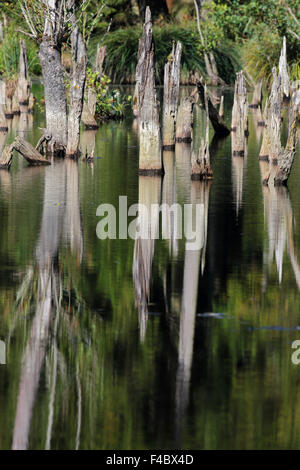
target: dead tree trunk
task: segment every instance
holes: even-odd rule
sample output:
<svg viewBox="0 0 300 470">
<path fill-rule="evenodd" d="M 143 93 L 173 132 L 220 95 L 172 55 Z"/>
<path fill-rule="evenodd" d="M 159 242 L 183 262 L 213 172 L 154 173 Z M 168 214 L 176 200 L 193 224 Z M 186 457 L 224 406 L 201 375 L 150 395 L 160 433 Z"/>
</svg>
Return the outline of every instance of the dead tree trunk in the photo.
<svg viewBox="0 0 300 470">
<path fill-rule="evenodd" d="M 221 96 L 219 111 L 219 116 L 221 120 L 224 120 L 224 95 Z"/>
<path fill-rule="evenodd" d="M 28 105 L 28 110 L 27 108 L 28 113 L 32 113 L 34 108 L 34 103 L 35 101 L 33 93 L 30 93 Z"/>
<path fill-rule="evenodd" d="M 208 108 L 209 118 L 211 122 L 216 134 L 222 137 L 222 136 L 226 136 L 230 134 L 229 130 L 222 119 L 221 119 L 217 110 L 212 103 L 210 98 L 208 96 Z M 204 86 L 204 82 L 205 81 L 201 80 L 197 82 L 197 86 L 200 99 L 203 107 L 205 107 Z"/>
<path fill-rule="evenodd" d="M 102 46 L 98 45 L 97 50 L 95 62 L 94 66 L 94 70 L 96 73 L 97 71 L 100 78 L 103 73 L 103 69 L 104 63 L 106 56 L 106 46 Z"/>
<path fill-rule="evenodd" d="M 186 97 L 182 96 L 179 107 L 178 112 L 176 126 L 176 142 L 183 143 L 192 143 L 193 116 L 193 112 L 195 101 L 195 92 L 192 92 L 191 95 Z"/>
<path fill-rule="evenodd" d="M 14 145 L 13 143 L 9 145 L 6 145 L 3 150 L 0 162 L 0 169 L 9 169 L 11 165 L 12 161 L 13 153 L 14 149 Z"/>
<path fill-rule="evenodd" d="M 242 71 L 237 74 L 237 78 L 235 84 L 234 102 L 233 106 L 232 117 L 232 147 L 233 155 L 244 155 L 245 151 L 246 139 L 248 135 L 248 98 L 246 84 L 244 76 Z"/>
<path fill-rule="evenodd" d="M 50 38 L 45 33 L 40 46 L 39 55 L 43 77 L 45 98 L 46 118 L 46 122 L 47 130 L 53 135 L 54 143 L 54 150 L 64 150 L 67 143 L 67 107 L 66 94 L 63 69 L 61 59 L 61 47 L 53 47 Z"/>
<path fill-rule="evenodd" d="M 262 80 L 261 80 L 255 84 L 252 100 L 251 105 L 250 103 L 249 108 L 253 108 L 255 109 L 259 107 L 261 105 L 262 101 Z"/>
<path fill-rule="evenodd" d="M 281 140 L 280 138 L 281 132 L 281 80 L 280 75 L 277 76 L 276 68 L 274 67 L 272 71 L 273 75 L 273 82 L 270 96 L 268 118 L 268 122 L 270 137 L 270 153 L 269 158 L 270 162 L 277 166 L 279 153 L 281 149 Z"/>
<path fill-rule="evenodd" d="M 85 47 L 82 36 L 77 27 L 75 29 L 72 35 L 73 72 L 70 95 L 70 106 L 68 120 L 68 141 L 66 154 L 70 157 L 77 157 L 79 152 L 80 130 L 80 125 L 83 106 L 85 84 L 86 78 L 86 73 L 87 59 Z"/>
<path fill-rule="evenodd" d="M 269 100 L 267 100 L 264 111 L 264 126 L 262 142 L 260 151 L 259 156 L 259 160 L 268 162 L 269 160 L 270 146 L 270 135 L 269 131 L 268 114 Z"/>
<path fill-rule="evenodd" d="M 279 75 L 281 82 L 281 87 L 282 95 L 283 99 L 289 99 L 290 93 L 290 81 L 288 71 L 287 61 L 286 44 L 286 38 L 284 35 L 283 39 L 283 43 L 280 56 L 279 63 Z"/>
<path fill-rule="evenodd" d="M 28 66 L 27 53 L 26 47 L 24 41 L 20 40 L 20 54 L 19 71 L 17 91 L 19 104 L 22 105 L 28 105 L 29 98 L 30 94 L 30 87 L 31 89 L 29 74 Z"/>
<path fill-rule="evenodd" d="M 13 96 L 12 101 L 12 114 L 15 115 L 20 115 L 20 111 L 19 98 L 18 88 L 17 88 Z"/>
<path fill-rule="evenodd" d="M 197 158 L 194 151 L 192 152 L 191 163 L 191 180 L 204 179 L 212 179 L 212 171 L 210 165 L 209 142 L 209 125 L 208 102 L 208 97 L 206 84 L 204 88 L 205 104 L 205 137 L 201 139 L 201 142 Z"/>
<path fill-rule="evenodd" d="M 5 115 L 7 119 L 12 119 L 14 115 L 13 114 L 13 107 L 12 103 L 13 101 L 13 97 L 15 93 L 17 85 L 17 82 L 14 80 L 7 80 L 6 82 L 5 91 L 6 95 L 5 106 Z"/>
<path fill-rule="evenodd" d="M 5 115 L 5 107 L 6 99 L 5 86 L 5 82 L 1 80 L 0 81 L 0 132 L 7 132 L 8 130 L 8 128 Z"/>
<path fill-rule="evenodd" d="M 182 46 L 180 42 L 177 42 L 176 49 L 173 42 L 173 46 L 171 58 L 165 66 L 164 73 L 164 87 L 163 110 L 163 150 L 173 150 L 175 147 L 175 133 L 178 101 L 180 82 L 180 66 L 182 50 Z"/>
<path fill-rule="evenodd" d="M 298 114 L 297 107 L 294 106 L 293 99 L 291 103 L 289 133 L 288 138 L 285 149 L 281 149 L 279 156 L 278 166 L 276 174 L 274 180 L 274 185 L 283 185 L 287 183 L 292 167 L 295 155 L 297 126 Z M 298 95 L 300 94 L 300 90 L 298 90 Z"/>
<path fill-rule="evenodd" d="M 0 168 L 8 168 L 10 167 L 13 155 L 13 150 L 15 150 L 23 156 L 27 160 L 30 165 L 50 165 L 51 163 L 39 153 L 37 149 L 33 147 L 30 143 L 25 140 L 20 136 L 17 136 L 12 144 L 8 146 L 8 144 L 4 149 L 0 163 Z"/>
<path fill-rule="evenodd" d="M 139 119 L 139 168 L 140 174 L 163 174 L 161 137 L 159 117 L 159 104 L 157 100 L 155 83 L 154 46 L 152 30 L 152 25 L 150 8 L 146 7 L 146 12 L 144 28 L 142 39 L 145 55 L 139 59 L 143 60 L 139 71 L 140 75 L 138 81 L 138 93 L 139 107 L 138 111 Z"/>
</svg>

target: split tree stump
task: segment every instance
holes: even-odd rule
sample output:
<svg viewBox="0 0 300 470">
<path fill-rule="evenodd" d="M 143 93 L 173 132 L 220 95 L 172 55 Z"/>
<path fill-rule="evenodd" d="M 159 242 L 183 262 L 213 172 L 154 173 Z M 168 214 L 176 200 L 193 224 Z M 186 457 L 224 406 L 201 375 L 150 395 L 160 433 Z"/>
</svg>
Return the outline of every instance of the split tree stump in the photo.
<svg viewBox="0 0 300 470">
<path fill-rule="evenodd" d="M 180 66 L 182 50 L 182 46 L 180 42 L 177 42 L 176 49 L 174 43 L 173 44 L 172 52 L 170 58 L 165 66 L 164 73 L 164 86 L 163 109 L 163 150 L 173 150 L 175 147 L 175 133 L 178 101 L 180 82 Z"/>
</svg>

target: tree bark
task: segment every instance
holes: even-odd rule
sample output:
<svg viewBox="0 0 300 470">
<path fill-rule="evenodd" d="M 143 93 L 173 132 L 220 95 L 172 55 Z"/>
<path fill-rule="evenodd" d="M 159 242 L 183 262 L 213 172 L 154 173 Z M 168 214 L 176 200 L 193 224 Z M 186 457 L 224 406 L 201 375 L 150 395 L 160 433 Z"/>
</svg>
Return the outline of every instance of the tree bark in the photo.
<svg viewBox="0 0 300 470">
<path fill-rule="evenodd" d="M 70 95 L 70 106 L 68 120 L 68 141 L 66 154 L 70 157 L 77 157 L 79 153 L 80 129 L 80 125 L 83 106 L 85 84 L 86 78 L 86 73 L 87 59 L 85 47 L 82 36 L 77 27 L 75 29 L 72 35 L 73 72 Z"/>
<path fill-rule="evenodd" d="M 24 41 L 20 40 L 20 51 L 19 72 L 17 90 L 19 105 L 28 105 L 29 98 L 30 94 L 30 87 L 31 89 L 29 74 L 28 66 L 27 53 L 26 47 Z"/>
<path fill-rule="evenodd" d="M 262 80 L 261 80 L 255 84 L 252 100 L 251 105 L 250 103 L 249 108 L 253 108 L 255 109 L 259 107 L 261 105 L 262 101 Z"/>
<path fill-rule="evenodd" d="M 103 69 L 106 56 L 106 46 L 102 46 L 98 45 L 97 50 L 95 62 L 94 67 L 94 71 L 97 72 L 98 72 L 98 76 L 101 77 L 103 73 Z"/>
<path fill-rule="evenodd" d="M 212 171 L 210 165 L 209 142 L 209 126 L 208 103 L 208 99 L 207 88 L 205 84 L 204 90 L 204 94 L 205 106 L 204 110 L 205 112 L 205 137 L 201 139 L 201 142 L 197 158 L 194 151 L 192 152 L 191 163 L 191 179 L 194 180 L 212 179 Z"/>
<path fill-rule="evenodd" d="M 283 98 L 288 99 L 289 99 L 290 93 L 290 81 L 288 71 L 287 61 L 286 44 L 286 38 L 284 35 L 283 39 L 283 43 L 280 56 L 279 63 L 279 74 L 281 82 L 281 89 Z"/>
<path fill-rule="evenodd" d="M 283 185 L 287 183 L 292 167 L 294 161 L 296 144 L 296 137 L 298 116 L 298 112 L 292 101 L 291 103 L 291 113 L 289 131 L 288 139 L 286 145 L 285 149 L 281 149 L 279 156 L 278 166 L 274 181 L 274 185 Z M 297 93 L 300 95 L 300 89 Z"/>
<path fill-rule="evenodd" d="M 147 7 L 143 34 L 142 38 L 143 46 L 145 53 L 141 58 L 142 62 L 139 70 L 140 74 L 138 81 L 138 93 L 139 107 L 138 111 L 139 119 L 139 168 L 140 174 L 163 174 L 162 157 L 161 134 L 159 118 L 159 104 L 157 100 L 155 83 L 154 46 L 152 28 L 151 13 L 149 7 Z"/>
<path fill-rule="evenodd" d="M 195 93 L 192 91 L 191 95 L 186 97 L 182 96 L 179 107 L 178 112 L 176 126 L 176 142 L 182 143 L 191 143 L 192 141 L 193 116 L 193 112 L 195 101 Z"/>
<path fill-rule="evenodd" d="M 248 97 L 247 93 L 246 82 L 242 71 L 237 74 L 237 78 L 235 84 L 234 102 L 233 106 L 232 115 L 232 147 L 233 155 L 238 155 L 242 156 L 245 152 L 246 140 L 248 133 Z"/>
<path fill-rule="evenodd" d="M 5 82 L 0 79 L 0 132 L 7 132 L 8 130 L 8 128 L 5 115 L 5 105 L 6 101 L 5 86 Z"/>
<path fill-rule="evenodd" d="M 52 134 L 54 142 L 54 150 L 65 150 L 67 142 L 67 105 L 63 69 L 61 61 L 61 51 L 60 47 L 54 47 L 51 43 L 50 38 L 44 36 L 40 45 L 39 56 L 42 69 L 45 97 L 46 119 L 46 124 L 48 131 Z"/>
<path fill-rule="evenodd" d="M 164 87 L 163 110 L 163 149 L 168 150 L 173 150 L 175 147 L 175 134 L 178 102 L 180 82 L 180 66 L 182 50 L 182 46 L 180 42 L 177 42 L 176 51 L 174 42 L 171 57 L 165 66 L 164 75 Z"/>
<path fill-rule="evenodd" d="M 209 118 L 211 122 L 216 134 L 222 137 L 222 136 L 226 136 L 230 134 L 229 130 L 222 119 L 220 117 L 218 112 L 212 103 L 210 98 L 208 96 L 208 108 Z M 200 99 L 203 107 L 205 107 L 204 88 L 204 84 L 201 80 L 197 82 L 197 86 Z"/>
</svg>

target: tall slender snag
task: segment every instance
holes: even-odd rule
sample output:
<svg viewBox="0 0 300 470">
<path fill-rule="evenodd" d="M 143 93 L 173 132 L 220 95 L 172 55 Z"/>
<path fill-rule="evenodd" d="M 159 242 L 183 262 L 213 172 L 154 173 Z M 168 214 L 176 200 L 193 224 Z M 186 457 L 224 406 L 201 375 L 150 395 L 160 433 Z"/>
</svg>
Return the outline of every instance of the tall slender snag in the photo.
<svg viewBox="0 0 300 470">
<path fill-rule="evenodd" d="M 148 175 L 163 174 L 161 135 L 159 117 L 159 104 L 157 100 L 155 82 L 154 47 L 150 7 L 146 7 L 146 12 L 145 21 L 142 39 L 144 54 L 139 60 L 143 59 L 140 65 L 139 76 L 137 81 L 138 87 L 138 101 L 139 107 L 138 111 L 139 121 L 139 170 L 140 174 Z"/>
<path fill-rule="evenodd" d="M 290 80 L 288 72 L 287 58 L 286 43 L 286 38 L 284 35 L 283 39 L 283 43 L 280 56 L 279 63 L 279 74 L 281 82 L 281 87 L 282 97 L 285 99 L 289 99 L 290 95 Z"/>
<path fill-rule="evenodd" d="M 180 66 L 182 50 L 182 46 L 180 42 L 177 42 L 176 49 L 173 42 L 173 46 L 171 56 L 165 66 L 164 73 L 164 86 L 163 109 L 163 150 L 171 150 L 175 148 L 175 133 L 178 101 L 180 82 Z"/>
<path fill-rule="evenodd" d="M 237 74 L 237 78 L 235 84 L 234 102 L 233 106 L 232 115 L 232 149 L 233 155 L 238 155 L 243 156 L 245 152 L 245 147 L 247 143 L 248 129 L 248 97 L 245 78 L 242 71 Z"/>
</svg>

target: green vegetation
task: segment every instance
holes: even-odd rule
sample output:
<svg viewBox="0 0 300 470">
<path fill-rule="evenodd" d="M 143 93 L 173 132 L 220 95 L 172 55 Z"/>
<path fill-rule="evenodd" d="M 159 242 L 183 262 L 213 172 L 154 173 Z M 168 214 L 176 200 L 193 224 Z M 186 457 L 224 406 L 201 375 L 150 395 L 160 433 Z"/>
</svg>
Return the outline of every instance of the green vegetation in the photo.
<svg viewBox="0 0 300 470">
<path fill-rule="evenodd" d="M 272 68 L 278 61 L 283 36 L 287 36 L 287 48 L 288 58 L 291 69 L 298 76 L 297 69 L 300 60 L 299 39 L 300 0 L 218 0 L 201 2 L 201 30 L 203 37 L 202 41 L 197 30 L 196 15 L 194 0 L 164 1 L 159 2 L 139 0 L 108 0 L 104 1 L 86 0 L 79 14 L 79 20 L 83 34 L 89 46 L 89 56 L 92 62 L 98 42 L 106 43 L 108 51 L 105 72 L 114 83 L 133 83 L 137 58 L 138 41 L 140 37 L 146 3 L 150 5 L 154 20 L 154 34 L 156 46 L 157 76 L 158 82 L 162 83 L 164 65 L 170 52 L 173 40 L 180 40 L 183 45 L 183 66 L 182 83 L 194 82 L 195 74 L 206 76 L 203 53 L 214 51 L 220 77 L 228 83 L 233 83 L 236 71 L 243 67 L 255 79 L 263 77 L 268 80 Z M 16 29 L 26 29 L 20 8 L 21 1 L 17 3 L 10 0 L 0 5 L 0 12 L 7 15 L 9 26 L 6 31 L 4 41 L 0 46 L 0 74 L 4 71 L 13 76 L 17 55 L 17 36 Z M 36 74 L 40 72 L 35 47 L 28 42 L 29 54 L 32 60 L 32 73 Z M 40 4 L 35 0 L 29 0 L 26 5 L 36 11 Z"/>
</svg>

